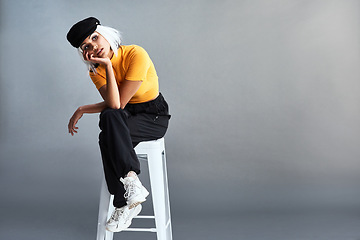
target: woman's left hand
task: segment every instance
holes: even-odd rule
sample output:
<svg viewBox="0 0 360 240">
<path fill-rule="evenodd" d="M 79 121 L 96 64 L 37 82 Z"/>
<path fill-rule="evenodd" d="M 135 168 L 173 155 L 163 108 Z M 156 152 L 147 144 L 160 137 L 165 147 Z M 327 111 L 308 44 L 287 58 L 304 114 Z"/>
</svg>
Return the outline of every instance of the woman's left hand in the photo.
<svg viewBox="0 0 360 240">
<path fill-rule="evenodd" d="M 74 113 L 72 117 L 71 117 L 69 121 L 68 128 L 69 133 L 73 136 L 75 132 L 76 134 L 77 132 L 78 127 L 76 125 L 78 121 L 83 115 L 84 114 L 80 111 L 79 107 Z"/>
</svg>

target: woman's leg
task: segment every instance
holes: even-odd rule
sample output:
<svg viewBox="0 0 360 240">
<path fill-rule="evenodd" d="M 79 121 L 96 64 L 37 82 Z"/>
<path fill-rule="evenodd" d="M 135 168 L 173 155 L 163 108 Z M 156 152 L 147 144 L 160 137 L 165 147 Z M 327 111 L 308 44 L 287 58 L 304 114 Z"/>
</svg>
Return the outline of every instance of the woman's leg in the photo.
<svg viewBox="0 0 360 240">
<path fill-rule="evenodd" d="M 140 173 L 140 165 L 133 147 L 127 122 L 127 116 L 123 109 L 105 109 L 100 115 L 100 119 L 99 126 L 101 130 L 99 137 L 99 144 L 102 156 L 104 171 L 107 184 L 110 193 L 114 195 L 114 206 L 118 208 L 122 207 L 126 205 L 126 200 L 124 196 L 125 190 L 123 183 L 119 179 L 125 177 L 128 172 L 133 171 L 138 174 Z"/>
<path fill-rule="evenodd" d="M 127 104 L 125 110 L 128 115 L 128 125 L 130 132 L 134 148 L 139 142 L 146 141 L 155 140 L 161 138 L 165 135 L 168 127 L 170 117 L 168 104 L 161 93 L 159 93 L 158 97 L 151 101 L 143 103 L 135 104 Z"/>
<path fill-rule="evenodd" d="M 164 136 L 167 130 L 169 122 L 169 116 L 157 115 L 145 113 L 137 113 L 139 114 L 129 116 L 128 120 L 128 125 L 132 141 L 134 147 L 139 143 L 143 141 L 147 141 L 154 140 L 161 138 Z"/>
</svg>

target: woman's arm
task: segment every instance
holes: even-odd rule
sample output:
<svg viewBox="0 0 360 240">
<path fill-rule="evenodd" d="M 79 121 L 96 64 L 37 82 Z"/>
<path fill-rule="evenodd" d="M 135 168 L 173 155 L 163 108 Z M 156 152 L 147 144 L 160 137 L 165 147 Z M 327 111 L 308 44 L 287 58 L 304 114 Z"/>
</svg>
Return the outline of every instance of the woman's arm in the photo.
<svg viewBox="0 0 360 240">
<path fill-rule="evenodd" d="M 89 53 L 85 53 L 83 58 L 87 61 L 104 65 L 106 70 L 106 88 L 101 92 L 100 92 L 108 108 L 119 109 L 121 105 L 120 102 L 120 94 L 112 67 L 111 59 L 107 58 L 101 58 L 93 57 L 93 55 L 89 55 Z"/>
<path fill-rule="evenodd" d="M 118 88 L 119 95 L 120 99 L 120 108 L 123 109 L 124 109 L 126 105 L 137 91 L 140 87 L 142 83 L 142 81 L 132 81 L 124 80 L 120 85 Z M 106 98 L 107 90 L 107 85 L 105 85 L 98 90 L 103 98 L 104 99 Z"/>
<path fill-rule="evenodd" d="M 106 77 L 107 81 L 106 86 L 106 94 L 102 95 L 105 102 L 109 108 L 118 109 L 120 108 L 121 104 L 120 95 L 115 77 L 110 59 L 106 65 Z"/>
<path fill-rule="evenodd" d="M 101 102 L 99 103 L 81 106 L 76 110 L 72 116 L 69 121 L 68 128 L 69 133 L 73 136 L 77 131 L 78 127 L 76 125 L 78 121 L 83 115 L 85 113 L 96 113 L 100 112 L 106 108 L 107 108 L 107 106 L 105 102 Z"/>
<path fill-rule="evenodd" d="M 96 113 L 100 112 L 109 106 L 108 105 L 105 101 L 99 103 L 81 106 L 75 111 L 69 122 L 68 126 L 68 130 L 71 135 L 75 135 L 73 134 L 78 132 L 77 131 L 78 127 L 76 127 L 78 120 L 82 117 L 84 113 Z M 117 91 L 120 95 L 119 99 L 120 99 L 119 103 L 121 103 L 120 107 L 123 109 L 129 101 L 139 88 L 142 82 L 143 81 L 131 81 L 125 80 L 118 89 Z M 106 98 L 107 90 L 107 85 L 105 85 L 99 89 L 100 94 L 101 94 L 104 99 Z"/>
</svg>

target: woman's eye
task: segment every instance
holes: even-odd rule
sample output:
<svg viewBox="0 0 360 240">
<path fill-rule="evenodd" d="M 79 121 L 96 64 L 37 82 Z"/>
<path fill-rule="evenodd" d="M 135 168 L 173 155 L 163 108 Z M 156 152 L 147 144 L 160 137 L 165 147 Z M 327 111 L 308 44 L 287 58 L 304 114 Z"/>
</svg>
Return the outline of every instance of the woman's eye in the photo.
<svg viewBox="0 0 360 240">
<path fill-rule="evenodd" d="M 92 37 L 92 39 L 94 42 L 97 38 L 97 35 L 96 35 Z"/>
</svg>

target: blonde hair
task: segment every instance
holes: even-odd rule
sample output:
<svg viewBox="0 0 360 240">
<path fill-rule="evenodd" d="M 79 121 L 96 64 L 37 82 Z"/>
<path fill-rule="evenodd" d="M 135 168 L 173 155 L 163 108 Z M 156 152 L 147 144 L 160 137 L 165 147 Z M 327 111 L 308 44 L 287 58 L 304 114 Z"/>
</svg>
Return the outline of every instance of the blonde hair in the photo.
<svg viewBox="0 0 360 240">
<path fill-rule="evenodd" d="M 113 51 L 116 57 L 117 55 L 117 50 L 120 46 L 122 41 L 121 40 L 121 33 L 117 30 L 113 28 L 105 26 L 99 25 L 97 25 L 96 31 L 104 37 L 110 45 L 110 47 Z M 83 56 L 83 52 L 81 48 L 79 46 L 78 50 L 79 54 L 80 54 L 81 58 L 87 67 L 89 71 L 93 71 L 95 73 L 97 72 L 96 69 L 97 66 L 93 63 L 84 60 Z"/>
</svg>

